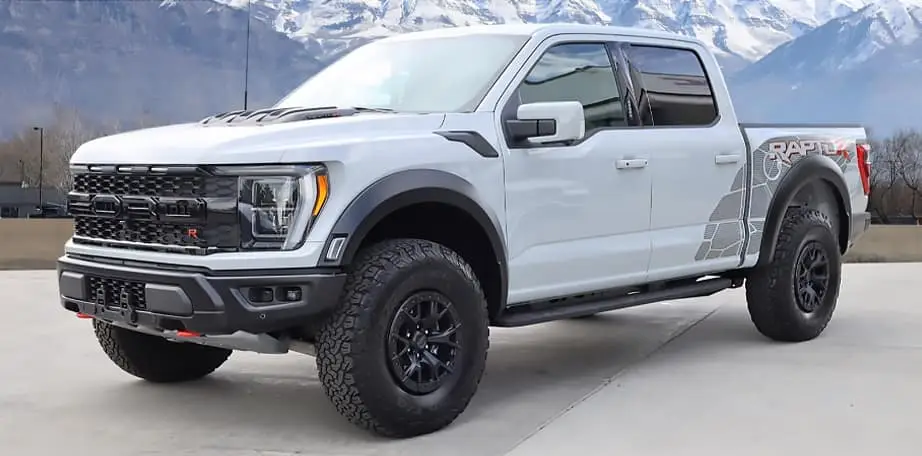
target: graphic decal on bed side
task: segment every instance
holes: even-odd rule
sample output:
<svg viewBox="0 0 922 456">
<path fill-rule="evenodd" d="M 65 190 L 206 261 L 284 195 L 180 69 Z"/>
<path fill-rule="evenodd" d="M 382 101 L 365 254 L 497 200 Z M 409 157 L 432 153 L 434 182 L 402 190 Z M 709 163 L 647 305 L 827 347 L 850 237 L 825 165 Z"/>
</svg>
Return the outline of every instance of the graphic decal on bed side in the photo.
<svg viewBox="0 0 922 456">
<path fill-rule="evenodd" d="M 703 235 L 703 240 L 696 254 L 695 261 L 741 255 L 745 237 L 743 229 L 748 229 L 750 237 L 746 254 L 751 255 L 758 253 L 761 243 L 764 222 L 775 191 L 780 181 L 795 163 L 808 155 L 821 154 L 832 158 L 843 172 L 856 153 L 856 141 L 823 135 L 798 135 L 777 137 L 764 142 L 752 151 L 752 172 L 751 199 L 749 207 L 749 227 L 743 227 L 743 198 L 745 194 L 747 167 L 741 167 L 729 191 L 720 201 L 712 213 Z"/>
</svg>

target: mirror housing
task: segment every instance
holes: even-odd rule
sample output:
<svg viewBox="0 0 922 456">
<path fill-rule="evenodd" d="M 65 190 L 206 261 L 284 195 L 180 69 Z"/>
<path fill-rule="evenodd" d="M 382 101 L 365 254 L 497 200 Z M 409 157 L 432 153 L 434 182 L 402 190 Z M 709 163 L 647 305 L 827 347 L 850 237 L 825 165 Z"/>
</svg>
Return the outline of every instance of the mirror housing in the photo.
<svg viewBox="0 0 922 456">
<path fill-rule="evenodd" d="M 560 102 L 540 102 L 524 104 L 518 107 L 516 120 L 506 120 L 506 128 L 511 140 L 517 143 L 525 141 L 532 144 L 542 144 L 575 141 L 583 138 L 585 134 L 585 123 L 583 105 L 576 101 L 562 101 Z"/>
</svg>

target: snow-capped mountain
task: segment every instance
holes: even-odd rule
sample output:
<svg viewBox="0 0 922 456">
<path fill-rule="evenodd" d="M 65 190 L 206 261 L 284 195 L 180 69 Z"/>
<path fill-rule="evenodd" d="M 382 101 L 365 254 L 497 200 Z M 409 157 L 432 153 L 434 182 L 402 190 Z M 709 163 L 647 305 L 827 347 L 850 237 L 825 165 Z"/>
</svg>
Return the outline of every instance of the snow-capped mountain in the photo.
<svg viewBox="0 0 922 456">
<path fill-rule="evenodd" d="M 270 23 L 278 30 L 306 44 L 312 49 L 331 56 L 365 41 L 403 32 L 441 27 L 499 23 L 570 22 L 643 27 L 695 36 L 709 44 L 728 69 L 734 69 L 763 56 L 779 45 L 799 36 L 834 18 L 849 14 L 874 0 L 398 0 L 249 0 L 215 0 L 237 8 L 251 8 L 256 18 Z"/>
<path fill-rule="evenodd" d="M 922 13 L 922 0 L 875 0 L 875 2 L 849 15 L 834 19 L 794 40 L 780 46 L 760 60 L 731 76 L 730 82 L 743 115 L 754 120 L 762 120 L 783 118 L 792 121 L 841 121 L 870 123 L 888 129 L 903 127 L 919 127 L 922 122 L 917 108 L 922 105 Z"/>
<path fill-rule="evenodd" d="M 922 0 L 875 0 L 874 4 L 869 5 L 852 14 L 832 20 L 799 38 L 782 45 L 756 63 L 743 70 L 737 77 L 741 79 L 758 79 L 781 73 L 788 77 L 795 75 L 811 76 L 821 72 L 836 72 L 861 68 L 870 61 L 892 53 L 907 57 L 902 63 L 907 64 L 922 61 L 922 52 L 907 55 L 907 51 L 921 51 L 916 46 L 922 45 Z"/>
<path fill-rule="evenodd" d="M 184 121 L 240 106 L 247 86 L 250 107 L 270 105 L 324 63 L 363 42 L 398 33 L 431 28 L 499 23 L 570 22 L 643 27 L 696 36 L 716 52 L 727 74 L 738 112 L 744 120 L 777 121 L 862 121 L 877 126 L 920 121 L 915 111 L 922 103 L 922 25 L 922 0 L 154 0 L 148 1 L 0 0 L 0 101 L 7 109 L 0 117 L 0 138 L 47 118 L 53 106 L 75 107 L 90 118 L 127 123 L 146 117 L 156 122 Z"/>
</svg>

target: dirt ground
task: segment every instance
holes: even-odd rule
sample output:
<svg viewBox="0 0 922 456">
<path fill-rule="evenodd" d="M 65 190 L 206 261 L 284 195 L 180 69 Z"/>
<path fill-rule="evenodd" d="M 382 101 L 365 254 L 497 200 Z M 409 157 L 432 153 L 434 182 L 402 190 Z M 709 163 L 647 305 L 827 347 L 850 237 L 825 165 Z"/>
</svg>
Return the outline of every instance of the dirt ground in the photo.
<svg viewBox="0 0 922 456">
<path fill-rule="evenodd" d="M 72 234 L 72 220 L 66 219 L 33 220 L 25 219 L 0 219 L 0 270 L 29 269 L 53 269 L 57 258 L 63 253 L 63 245 Z M 858 241 L 845 259 L 849 262 L 909 262 L 922 261 L 922 226 L 875 226 Z"/>
<path fill-rule="evenodd" d="M 0 223 L 0 270 L 23 269 L 53 269 L 57 258 L 63 254 L 63 245 L 72 234 L 73 221 L 69 219 L 2 219 Z"/>
</svg>

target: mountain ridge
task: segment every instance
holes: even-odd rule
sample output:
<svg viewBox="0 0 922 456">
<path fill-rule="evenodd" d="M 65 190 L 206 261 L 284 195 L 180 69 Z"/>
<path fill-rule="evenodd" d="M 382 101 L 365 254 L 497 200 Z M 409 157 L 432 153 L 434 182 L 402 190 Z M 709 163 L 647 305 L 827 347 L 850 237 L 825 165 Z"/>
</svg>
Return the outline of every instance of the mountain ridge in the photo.
<svg viewBox="0 0 922 456">
<path fill-rule="evenodd" d="M 761 59 L 730 77 L 729 82 L 739 101 L 743 115 L 762 121 L 783 116 L 793 121 L 813 120 L 806 112 L 818 111 L 830 121 L 847 121 L 868 124 L 885 133 L 902 128 L 918 128 L 920 122 L 914 108 L 922 104 L 922 91 L 917 90 L 922 81 L 922 0 L 880 0 L 852 14 L 832 20 L 796 40 L 783 44 Z M 759 96 L 765 93 L 773 93 L 772 97 Z M 828 46 L 832 40 L 837 46 Z"/>
<path fill-rule="evenodd" d="M 585 22 L 656 29 L 698 37 L 717 54 L 742 121 L 794 121 L 867 120 L 877 126 L 911 118 L 909 98 L 896 92 L 922 84 L 922 70 L 916 69 L 921 52 L 913 35 L 922 16 L 912 12 L 922 0 L 357 0 L 173 0 L 138 2 L 0 0 L 0 58 L 7 64 L 0 67 L 0 102 L 15 108 L 0 114 L 0 137 L 43 121 L 54 104 L 73 106 L 102 121 L 150 116 L 159 122 L 194 121 L 209 114 L 242 107 L 246 85 L 249 107 L 269 106 L 327 62 L 358 45 L 380 37 L 413 30 L 474 24 L 529 22 Z M 859 115 L 842 99 L 872 107 L 875 115 Z M 250 57 L 248 78 L 244 69 L 247 51 Z M 249 25 L 252 36 L 247 44 L 246 30 Z"/>
<path fill-rule="evenodd" d="M 254 0 L 248 4 L 246 0 L 214 0 L 236 8 L 247 8 L 249 4 L 259 17 L 293 39 L 303 42 L 312 50 L 333 56 L 360 43 L 397 33 L 446 26 L 529 22 L 572 22 L 650 28 L 694 36 L 705 42 L 728 70 L 737 69 L 762 57 L 776 47 L 834 18 L 849 14 L 869 4 L 872 0 L 541 0 L 401 0 L 338 0 L 319 2 L 308 0 Z"/>
</svg>

